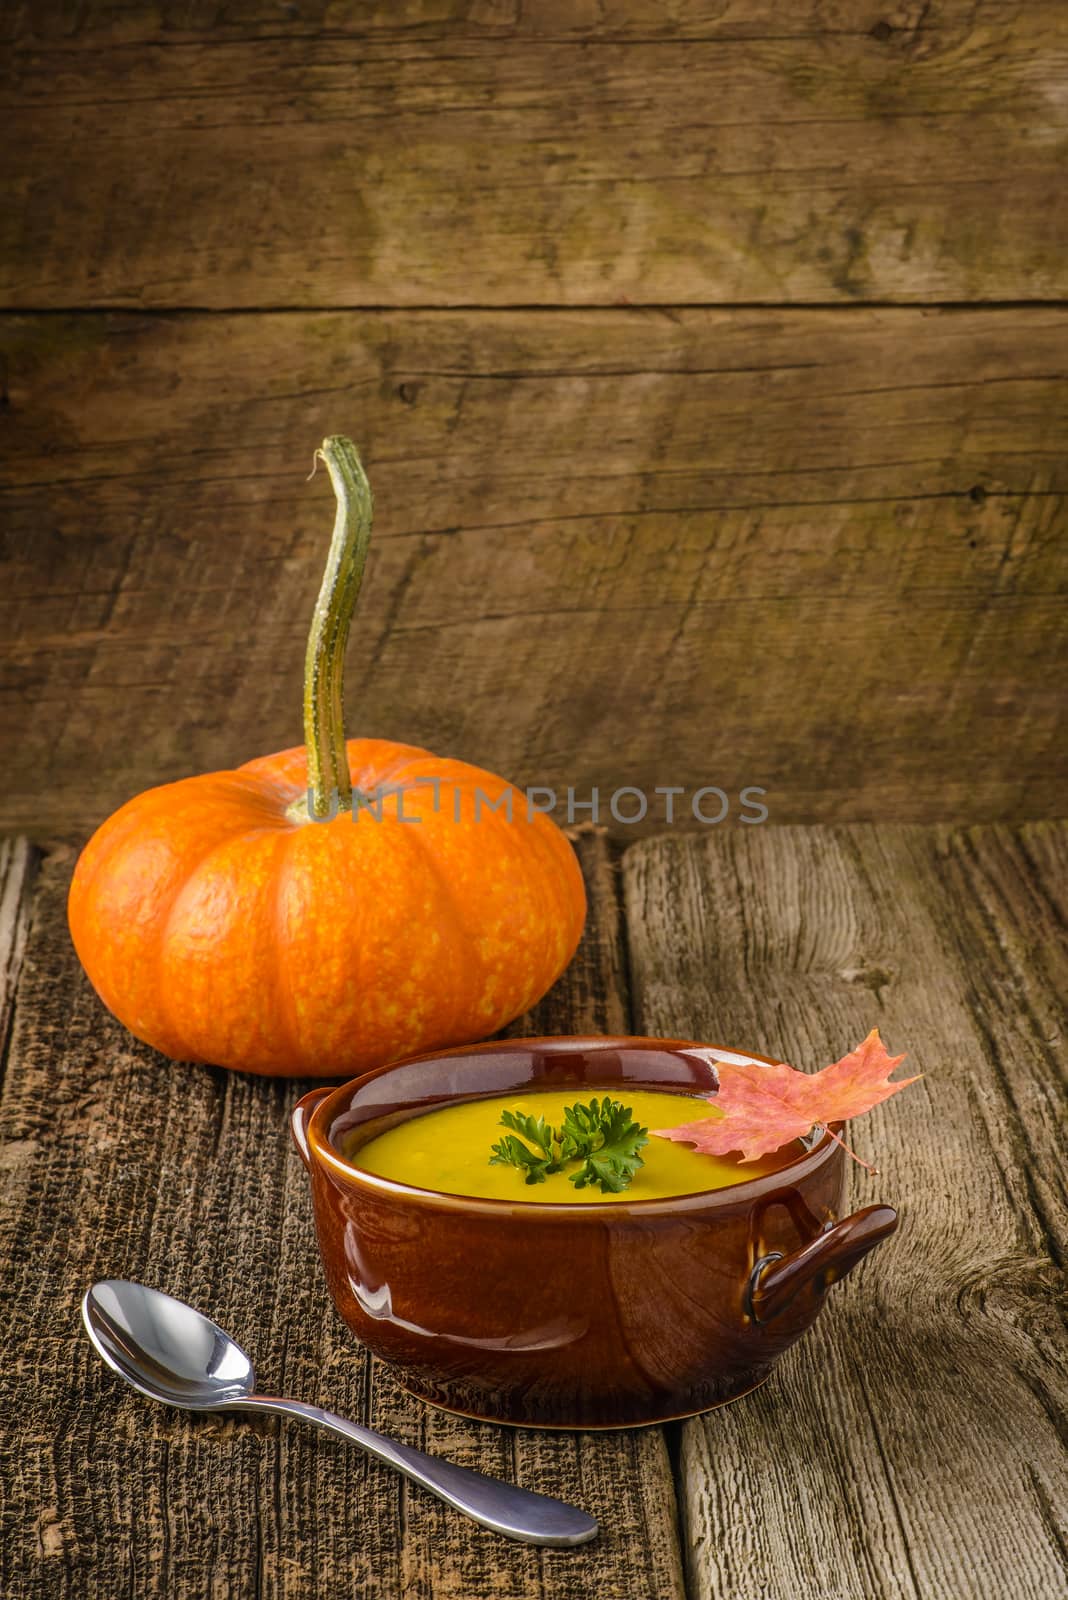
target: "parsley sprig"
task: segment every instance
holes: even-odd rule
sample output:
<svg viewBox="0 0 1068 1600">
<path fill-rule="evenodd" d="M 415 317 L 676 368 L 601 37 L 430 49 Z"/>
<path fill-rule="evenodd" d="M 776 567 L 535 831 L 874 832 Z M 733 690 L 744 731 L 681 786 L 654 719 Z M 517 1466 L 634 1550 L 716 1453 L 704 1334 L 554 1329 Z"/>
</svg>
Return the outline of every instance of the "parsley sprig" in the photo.
<svg viewBox="0 0 1068 1600">
<path fill-rule="evenodd" d="M 501 1126 L 515 1131 L 492 1146 L 493 1152 L 489 1164 L 511 1165 L 523 1170 L 527 1184 L 543 1182 L 547 1174 L 559 1171 L 562 1165 L 559 1141 L 545 1121 L 522 1113 L 505 1110 L 500 1119 Z"/>
<path fill-rule="evenodd" d="M 648 1130 L 633 1122 L 631 1109 L 606 1096 L 600 1100 L 595 1097 L 588 1103 L 565 1107 L 563 1124 L 555 1131 L 541 1118 L 510 1110 L 502 1111 L 501 1126 L 510 1131 L 493 1146 L 489 1164 L 512 1166 L 521 1171 L 528 1185 L 544 1182 L 548 1175 L 562 1170 L 567 1163 L 578 1161 L 581 1165 L 568 1176 L 578 1190 L 597 1183 L 603 1193 L 618 1193 L 628 1187 L 635 1173 L 644 1163 L 638 1152 L 648 1141 Z"/>
</svg>

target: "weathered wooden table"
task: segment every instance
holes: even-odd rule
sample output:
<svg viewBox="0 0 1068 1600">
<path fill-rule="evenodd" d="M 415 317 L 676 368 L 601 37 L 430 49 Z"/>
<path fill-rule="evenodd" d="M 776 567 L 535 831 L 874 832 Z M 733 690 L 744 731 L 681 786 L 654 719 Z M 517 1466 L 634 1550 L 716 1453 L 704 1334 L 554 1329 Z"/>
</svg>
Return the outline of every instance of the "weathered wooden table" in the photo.
<svg viewBox="0 0 1068 1600">
<path fill-rule="evenodd" d="M 775 1600 L 989 1596 L 1002 1600 L 1049 1600 L 1063 1592 L 1064 1465 L 1057 1446 L 1058 1403 L 1066 1384 L 1055 1302 L 1066 1232 L 1056 1133 L 1064 1104 L 1059 997 L 1068 986 L 1063 941 L 1068 825 L 1018 827 L 767 827 L 644 840 L 615 861 L 599 835 L 579 840 L 592 898 L 589 930 L 573 969 L 516 1032 L 619 1031 L 690 1034 L 822 1066 L 876 1024 L 925 1079 L 854 1127 L 860 1153 L 879 1156 L 880 1177 L 855 1172 L 854 1199 L 895 1201 L 905 1217 L 898 1236 L 831 1296 L 819 1323 L 759 1393 L 695 1422 L 615 1435 L 556 1435 L 498 1429 L 440 1415 L 410 1400 L 338 1323 L 318 1271 L 306 1179 L 286 1134 L 286 1111 L 302 1088 L 169 1063 L 134 1042 L 98 1005 L 72 954 L 63 910 L 72 856 L 59 850 L 39 864 L 23 842 L 3 844 L 7 1014 L 3 1093 L 5 1490 L 0 1586 L 4 1600 L 357 1596 L 669 1600 L 682 1595 Z M 77 1305 L 85 1284 L 102 1275 L 138 1276 L 203 1306 L 248 1346 L 266 1387 L 327 1404 L 419 1445 L 581 1502 L 603 1520 L 600 1540 L 578 1552 L 538 1552 L 482 1532 L 352 1449 L 289 1424 L 191 1417 L 150 1406 L 103 1369 L 82 1336 Z"/>
</svg>

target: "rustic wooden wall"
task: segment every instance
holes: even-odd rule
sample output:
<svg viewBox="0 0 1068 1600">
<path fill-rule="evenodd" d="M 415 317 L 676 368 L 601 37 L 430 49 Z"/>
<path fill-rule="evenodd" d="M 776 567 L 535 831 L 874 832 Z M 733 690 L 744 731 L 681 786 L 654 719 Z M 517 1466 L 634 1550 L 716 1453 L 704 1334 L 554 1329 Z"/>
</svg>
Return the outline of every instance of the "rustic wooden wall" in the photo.
<svg viewBox="0 0 1068 1600">
<path fill-rule="evenodd" d="M 773 820 L 1025 818 L 1064 811 L 1063 694 L 1068 358 L 1067 13 L 1058 0 L 394 0 L 83 0 L 40 0 L 6 10 L 0 261 L 4 484 L 0 827 L 78 838 L 138 787 L 297 742 L 304 634 L 331 514 L 325 480 L 304 481 L 323 432 L 350 431 L 365 449 L 381 514 L 349 667 L 352 724 L 488 764 L 522 784 L 765 787 Z"/>
</svg>

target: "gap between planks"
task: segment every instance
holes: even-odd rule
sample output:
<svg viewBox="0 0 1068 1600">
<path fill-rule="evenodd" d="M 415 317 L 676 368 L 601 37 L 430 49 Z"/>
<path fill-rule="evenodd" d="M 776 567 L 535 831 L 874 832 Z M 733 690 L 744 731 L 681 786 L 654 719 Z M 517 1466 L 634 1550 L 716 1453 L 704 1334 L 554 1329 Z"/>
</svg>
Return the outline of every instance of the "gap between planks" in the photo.
<svg viewBox="0 0 1068 1600">
<path fill-rule="evenodd" d="M 721 312 L 727 314 L 833 313 L 844 315 L 882 310 L 910 310 L 946 313 L 1021 312 L 1068 309 L 1068 298 L 1037 297 L 1016 299 L 857 298 L 850 300 L 694 300 L 642 301 L 633 299 L 598 302 L 477 302 L 455 301 L 405 302 L 312 302 L 229 306 L 209 303 L 163 306 L 121 300 L 61 306 L 0 304 L 0 317 L 70 317 L 126 314 L 147 319 L 175 319 L 192 316 L 244 317 L 249 316 L 302 316 L 312 313 L 396 316 L 405 314 L 564 315 L 582 316 L 657 313 L 670 317 L 680 311 Z"/>
</svg>

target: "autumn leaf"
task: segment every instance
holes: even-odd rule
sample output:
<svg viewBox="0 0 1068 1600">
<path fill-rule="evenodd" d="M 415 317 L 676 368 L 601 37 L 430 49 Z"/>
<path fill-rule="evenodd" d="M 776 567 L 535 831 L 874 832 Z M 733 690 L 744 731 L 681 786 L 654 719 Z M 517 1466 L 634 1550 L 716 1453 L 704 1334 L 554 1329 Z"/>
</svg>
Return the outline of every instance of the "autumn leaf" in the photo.
<svg viewBox="0 0 1068 1600">
<path fill-rule="evenodd" d="M 719 1091 L 709 1099 L 722 1114 L 721 1118 L 710 1118 L 664 1130 L 652 1130 L 655 1136 L 693 1144 L 699 1152 L 719 1156 L 739 1151 L 743 1162 L 753 1161 L 808 1133 L 814 1126 L 847 1121 L 867 1111 L 918 1079 L 914 1077 L 891 1083 L 888 1078 L 905 1056 L 889 1057 L 876 1028 L 859 1046 L 839 1061 L 812 1075 L 783 1064 L 717 1064 Z M 831 1134 L 855 1160 L 861 1161 L 836 1134 Z"/>
</svg>

